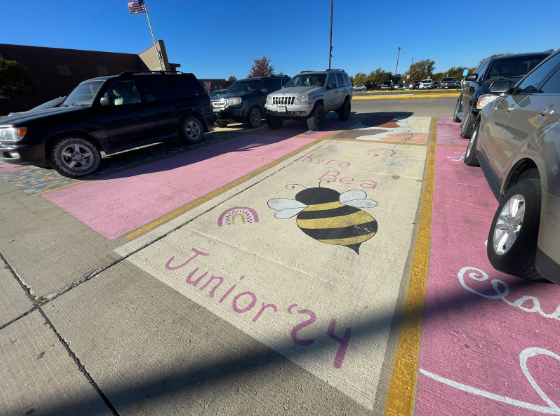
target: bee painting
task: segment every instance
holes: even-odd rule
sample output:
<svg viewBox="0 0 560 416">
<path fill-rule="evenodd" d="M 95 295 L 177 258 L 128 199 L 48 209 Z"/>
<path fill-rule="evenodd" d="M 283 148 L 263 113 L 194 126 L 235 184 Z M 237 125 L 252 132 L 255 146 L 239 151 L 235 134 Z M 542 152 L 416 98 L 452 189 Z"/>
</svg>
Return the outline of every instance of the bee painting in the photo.
<svg viewBox="0 0 560 416">
<path fill-rule="evenodd" d="M 322 243 L 345 246 L 353 250 L 358 254 L 360 245 L 371 238 L 376 234 L 378 227 L 377 220 L 360 208 L 372 208 L 377 206 L 377 202 L 366 198 L 366 193 L 362 190 L 351 190 L 341 194 L 335 190 L 327 188 L 316 187 L 305 189 L 296 194 L 295 199 L 287 199 L 281 198 L 268 200 L 268 206 L 276 211 L 275 218 L 286 219 L 297 215 L 297 226 L 308 236 Z"/>
</svg>

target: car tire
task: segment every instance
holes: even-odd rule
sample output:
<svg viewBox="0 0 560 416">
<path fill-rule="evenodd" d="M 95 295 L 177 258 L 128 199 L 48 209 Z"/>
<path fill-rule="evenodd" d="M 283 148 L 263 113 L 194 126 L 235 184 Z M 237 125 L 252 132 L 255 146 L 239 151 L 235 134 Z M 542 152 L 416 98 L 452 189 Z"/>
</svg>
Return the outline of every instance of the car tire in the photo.
<svg viewBox="0 0 560 416">
<path fill-rule="evenodd" d="M 465 154 L 464 163 L 468 166 L 476 166 L 476 167 L 480 166 L 477 155 L 477 143 L 478 137 L 480 133 L 480 123 L 476 123 L 468 145 Z"/>
<path fill-rule="evenodd" d="M 260 126 L 262 119 L 262 113 L 259 108 L 255 106 L 251 108 L 247 117 L 247 125 L 251 128 L 257 128 Z"/>
<path fill-rule="evenodd" d="M 325 113 L 323 104 L 318 104 L 310 117 L 307 118 L 307 124 L 308 128 L 312 131 L 319 131 L 324 123 Z"/>
<path fill-rule="evenodd" d="M 471 105 L 470 103 L 465 110 L 463 116 L 461 123 L 460 137 L 463 138 L 470 138 L 472 134 L 473 130 L 472 116 Z"/>
<path fill-rule="evenodd" d="M 271 129 L 278 129 L 282 126 L 283 122 L 284 121 L 280 118 L 274 116 L 268 115 L 266 117 L 266 122 L 267 126 Z"/>
<path fill-rule="evenodd" d="M 71 178 L 77 178 L 92 174 L 99 168 L 101 157 L 100 153 L 96 146 L 89 140 L 78 136 L 68 136 L 60 139 L 55 142 L 51 149 L 49 162 L 54 169 L 62 175 Z"/>
<path fill-rule="evenodd" d="M 204 138 L 204 130 L 203 126 L 201 122 L 197 117 L 193 116 L 186 116 L 182 121 L 180 127 L 180 134 L 181 138 L 189 144 L 197 144 L 201 142 Z"/>
<path fill-rule="evenodd" d="M 461 122 L 461 117 L 460 119 L 459 115 L 461 108 L 461 97 L 458 98 L 453 115 L 453 122 Z"/>
<path fill-rule="evenodd" d="M 501 201 L 492 222 L 488 237 L 487 250 L 488 259 L 495 269 L 504 273 L 530 280 L 539 280 L 543 278 L 535 268 L 535 262 L 539 228 L 542 193 L 540 179 L 524 179 L 513 186 Z M 523 208 L 523 215 L 519 212 Z"/>
<path fill-rule="evenodd" d="M 351 104 L 349 99 L 346 99 L 341 109 L 337 111 L 338 116 L 340 121 L 346 121 L 349 119 L 351 111 Z"/>
</svg>

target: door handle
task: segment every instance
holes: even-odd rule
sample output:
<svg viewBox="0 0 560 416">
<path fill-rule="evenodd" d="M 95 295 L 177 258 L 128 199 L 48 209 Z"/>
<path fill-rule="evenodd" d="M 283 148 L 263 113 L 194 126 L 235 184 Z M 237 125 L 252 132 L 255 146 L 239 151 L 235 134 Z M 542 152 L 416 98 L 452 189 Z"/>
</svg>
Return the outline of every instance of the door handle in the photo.
<svg viewBox="0 0 560 416">
<path fill-rule="evenodd" d="M 508 108 L 507 106 L 506 112 L 508 112 L 508 113 L 514 110 L 515 107 L 513 106 L 509 106 Z"/>
<path fill-rule="evenodd" d="M 548 106 L 538 110 L 538 112 L 539 116 L 543 116 L 550 115 L 554 113 L 554 110 L 552 106 Z"/>
</svg>

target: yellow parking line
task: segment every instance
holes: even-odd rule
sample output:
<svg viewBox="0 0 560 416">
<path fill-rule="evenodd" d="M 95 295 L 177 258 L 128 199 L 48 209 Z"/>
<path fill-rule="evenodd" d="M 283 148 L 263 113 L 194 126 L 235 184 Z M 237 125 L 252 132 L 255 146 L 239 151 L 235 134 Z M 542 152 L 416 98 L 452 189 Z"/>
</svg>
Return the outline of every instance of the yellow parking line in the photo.
<svg viewBox="0 0 560 416">
<path fill-rule="evenodd" d="M 197 199 L 146 225 L 127 235 L 126 236 L 127 239 L 133 239 L 176 217 L 181 214 L 194 208 L 199 205 L 248 180 L 269 169 L 287 159 L 326 139 L 324 138 L 318 138 L 312 142 L 266 165 L 236 180 L 213 191 L 208 194 Z"/>
<path fill-rule="evenodd" d="M 458 97 L 461 95 L 453 93 L 453 94 L 434 94 L 412 95 L 394 95 L 369 97 L 357 96 L 352 97 L 353 100 L 360 100 L 383 99 L 389 99 L 412 98 L 423 98 L 446 97 Z"/>
<path fill-rule="evenodd" d="M 402 325 L 394 360 L 393 367 L 385 404 L 384 416 L 413 415 L 419 355 L 422 321 L 424 307 L 427 276 L 429 264 L 432 209 L 434 186 L 435 160 L 437 125 L 437 117 L 433 117 L 432 122 L 426 175 L 418 233 L 409 283 L 405 300 Z"/>
</svg>

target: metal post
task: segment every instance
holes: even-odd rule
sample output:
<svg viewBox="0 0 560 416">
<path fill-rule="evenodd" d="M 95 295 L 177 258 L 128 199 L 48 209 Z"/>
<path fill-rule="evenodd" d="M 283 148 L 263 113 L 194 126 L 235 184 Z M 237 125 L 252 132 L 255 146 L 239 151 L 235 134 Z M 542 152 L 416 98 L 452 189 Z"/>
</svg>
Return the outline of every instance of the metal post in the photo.
<svg viewBox="0 0 560 416">
<path fill-rule="evenodd" d="M 396 66 L 396 70 L 395 75 L 398 74 L 398 66 L 399 62 L 400 54 L 401 47 L 398 47 L 398 54 Z"/>
<path fill-rule="evenodd" d="M 330 34 L 330 40 L 329 59 L 329 70 L 331 69 L 331 65 L 332 51 L 333 47 L 332 46 L 332 37 L 333 19 L 333 6 L 334 0 L 331 0 L 331 15 Z"/>
<path fill-rule="evenodd" d="M 160 51 L 159 50 L 157 43 L 156 43 L 152 28 L 148 12 L 147 7 L 144 0 L 144 6 L 146 10 L 146 14 L 148 21 L 150 29 L 154 44 L 156 48 L 156 51 L 158 55 L 158 59 L 160 63 L 160 66 L 161 70 L 165 70 L 164 69 L 162 61 L 162 56 Z"/>
</svg>

